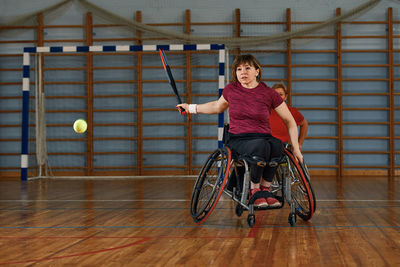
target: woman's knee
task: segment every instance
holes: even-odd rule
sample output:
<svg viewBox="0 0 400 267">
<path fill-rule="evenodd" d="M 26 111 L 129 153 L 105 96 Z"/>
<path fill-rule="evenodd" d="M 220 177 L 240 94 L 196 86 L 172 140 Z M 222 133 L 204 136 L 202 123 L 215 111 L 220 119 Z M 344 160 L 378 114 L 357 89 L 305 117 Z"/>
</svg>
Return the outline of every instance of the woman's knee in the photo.
<svg viewBox="0 0 400 267">
<path fill-rule="evenodd" d="M 271 158 L 278 157 L 282 156 L 284 152 L 283 146 L 282 142 L 278 139 L 276 138 L 272 138 L 269 143 L 270 143 L 271 148 L 270 153 Z"/>
<path fill-rule="evenodd" d="M 267 144 L 264 139 L 254 139 L 253 141 L 248 144 L 249 154 L 253 155 L 251 156 L 256 156 L 260 157 L 265 158 L 266 154 L 266 150 L 268 149 Z"/>
</svg>

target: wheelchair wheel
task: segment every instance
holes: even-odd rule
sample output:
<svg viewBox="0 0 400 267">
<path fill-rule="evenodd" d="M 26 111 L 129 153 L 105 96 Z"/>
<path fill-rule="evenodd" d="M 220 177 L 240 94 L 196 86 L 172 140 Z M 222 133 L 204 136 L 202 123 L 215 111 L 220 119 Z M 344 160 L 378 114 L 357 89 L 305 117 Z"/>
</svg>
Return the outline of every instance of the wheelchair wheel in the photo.
<svg viewBox="0 0 400 267">
<path fill-rule="evenodd" d="M 216 149 L 208 158 L 201 170 L 195 183 L 192 194 L 190 208 L 190 212 L 195 222 L 201 223 L 205 221 L 212 212 L 216 205 L 222 193 L 228 179 L 231 160 L 231 152 L 229 148 L 225 147 L 220 149 Z"/>
<path fill-rule="evenodd" d="M 285 152 L 288 158 L 288 165 L 290 177 L 288 177 L 291 181 L 291 192 L 292 198 L 296 206 L 295 205 L 296 214 L 305 221 L 310 220 L 315 210 L 315 197 L 307 172 L 303 171 L 306 169 L 297 161 L 294 156 L 291 152 L 285 149 Z"/>
<path fill-rule="evenodd" d="M 311 184 L 311 181 L 308 168 L 306 164 L 303 159 L 303 163 L 298 165 L 301 167 L 306 179 L 308 180 L 310 187 L 313 200 L 313 213 L 315 212 L 316 208 L 316 204 L 317 204 L 314 191 Z"/>
<path fill-rule="evenodd" d="M 239 217 L 243 214 L 243 210 L 244 210 L 242 206 L 240 206 L 242 205 L 238 203 L 236 206 L 235 211 L 236 215 Z"/>
<path fill-rule="evenodd" d="M 252 228 L 254 226 L 256 219 L 254 214 L 249 214 L 247 218 L 248 225 Z"/>
</svg>

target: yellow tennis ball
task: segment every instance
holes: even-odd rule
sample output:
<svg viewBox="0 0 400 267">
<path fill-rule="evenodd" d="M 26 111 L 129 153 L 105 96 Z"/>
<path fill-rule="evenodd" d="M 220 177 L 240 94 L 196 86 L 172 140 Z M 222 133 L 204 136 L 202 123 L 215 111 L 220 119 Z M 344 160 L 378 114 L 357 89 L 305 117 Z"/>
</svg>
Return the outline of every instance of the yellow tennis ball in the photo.
<svg viewBox="0 0 400 267">
<path fill-rule="evenodd" d="M 74 131 L 78 133 L 84 133 L 87 129 L 87 122 L 83 119 L 78 119 L 74 122 L 73 127 Z"/>
</svg>

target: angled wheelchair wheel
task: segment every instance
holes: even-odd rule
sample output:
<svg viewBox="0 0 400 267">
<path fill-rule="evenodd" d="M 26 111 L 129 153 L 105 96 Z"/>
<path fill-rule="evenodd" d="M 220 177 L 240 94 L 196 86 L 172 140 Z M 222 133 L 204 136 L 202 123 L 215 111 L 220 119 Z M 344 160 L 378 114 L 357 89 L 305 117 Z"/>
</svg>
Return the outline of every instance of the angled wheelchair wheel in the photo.
<svg viewBox="0 0 400 267">
<path fill-rule="evenodd" d="M 192 194 L 190 208 L 190 212 L 195 222 L 201 223 L 205 221 L 214 209 L 222 193 L 228 179 L 231 160 L 231 152 L 229 148 L 226 147 L 215 150 L 208 158 L 201 170 L 195 183 Z"/>
<path fill-rule="evenodd" d="M 304 173 L 305 177 L 309 183 L 313 200 L 313 213 L 315 212 L 317 203 L 316 200 L 314 191 L 312 187 L 311 181 L 307 164 L 306 164 L 303 159 L 303 163 L 301 164 L 299 164 L 302 169 L 303 173 Z"/>
<path fill-rule="evenodd" d="M 291 195 L 293 200 L 295 204 L 295 210 L 297 215 L 305 221 L 310 220 L 312 217 L 315 210 L 315 206 L 316 202 L 315 197 L 310 181 L 306 167 L 302 166 L 302 164 L 297 161 L 294 156 L 290 151 L 285 149 L 285 153 L 288 157 L 289 179 L 291 179 Z"/>
</svg>

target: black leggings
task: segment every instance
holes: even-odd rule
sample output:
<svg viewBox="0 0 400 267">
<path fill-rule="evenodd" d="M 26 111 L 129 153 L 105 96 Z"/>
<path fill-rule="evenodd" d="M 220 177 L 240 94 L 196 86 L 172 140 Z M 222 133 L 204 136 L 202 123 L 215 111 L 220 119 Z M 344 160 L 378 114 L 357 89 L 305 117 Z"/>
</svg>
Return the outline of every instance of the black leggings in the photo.
<svg viewBox="0 0 400 267">
<path fill-rule="evenodd" d="M 265 134 L 243 134 L 237 135 L 229 134 L 229 139 L 226 144 L 234 151 L 241 155 L 246 155 L 257 156 L 263 158 L 267 163 L 273 158 L 280 158 L 283 154 L 283 145 L 281 141 L 271 135 Z M 267 166 L 263 168 L 258 166 L 254 164 L 250 164 L 250 169 L 251 181 L 254 183 L 259 183 L 262 176 L 265 181 L 271 182 L 277 167 L 271 167 Z"/>
</svg>

